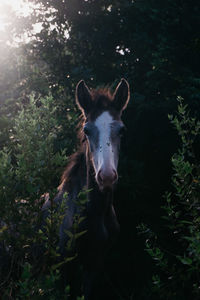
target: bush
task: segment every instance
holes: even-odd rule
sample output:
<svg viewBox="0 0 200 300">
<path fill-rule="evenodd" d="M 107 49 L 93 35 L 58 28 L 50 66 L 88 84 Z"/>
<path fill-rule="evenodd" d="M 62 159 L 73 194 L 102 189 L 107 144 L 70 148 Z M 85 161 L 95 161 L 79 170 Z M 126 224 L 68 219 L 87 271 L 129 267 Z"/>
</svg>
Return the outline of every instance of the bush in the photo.
<svg viewBox="0 0 200 300">
<path fill-rule="evenodd" d="M 0 203 L 1 207 L 0 214 L 0 263 L 1 273 L 0 284 L 1 294 L 3 299 L 37 299 L 41 297 L 44 299 L 62 299 L 69 294 L 69 287 L 66 287 L 65 291 L 60 292 L 57 288 L 61 275 L 57 263 L 59 254 L 57 252 L 59 226 L 62 221 L 64 207 L 61 207 L 61 211 L 56 210 L 52 202 L 51 212 L 46 221 L 45 229 L 45 233 L 40 229 L 41 217 L 41 207 L 44 201 L 48 199 L 52 199 L 55 194 L 61 171 L 66 164 L 67 160 L 66 154 L 67 148 L 56 152 L 54 145 L 58 134 L 62 131 L 62 127 L 58 123 L 56 113 L 57 109 L 51 96 L 37 100 L 32 96 L 28 105 L 20 111 L 18 115 L 14 121 L 15 125 L 13 130 L 10 135 L 9 147 L 2 149 L 0 153 Z M 44 254 L 41 258 L 40 254 L 41 250 Z"/>
<path fill-rule="evenodd" d="M 187 105 L 184 106 L 183 99 L 179 96 L 178 115 L 174 117 L 170 115 L 169 118 L 171 122 L 175 127 L 180 137 L 181 142 L 181 146 L 177 153 L 172 156 L 173 175 L 171 179 L 173 188 L 173 192 L 167 192 L 164 197 L 165 201 L 164 209 L 166 213 L 164 218 L 168 228 L 168 241 L 163 243 L 162 237 L 159 237 L 146 226 L 142 224 L 139 228 L 141 232 L 145 232 L 147 236 L 146 243 L 146 250 L 153 259 L 157 267 L 157 272 L 153 277 L 153 283 L 152 288 L 154 295 L 158 296 L 158 299 L 183 300 L 196 299 L 200 299 L 200 284 L 199 280 L 200 274 L 200 219 L 199 215 L 200 207 L 200 199 L 199 195 L 200 189 L 200 167 L 198 159 L 198 151 L 197 151 L 200 134 L 200 122 L 191 117 L 187 109 Z"/>
</svg>

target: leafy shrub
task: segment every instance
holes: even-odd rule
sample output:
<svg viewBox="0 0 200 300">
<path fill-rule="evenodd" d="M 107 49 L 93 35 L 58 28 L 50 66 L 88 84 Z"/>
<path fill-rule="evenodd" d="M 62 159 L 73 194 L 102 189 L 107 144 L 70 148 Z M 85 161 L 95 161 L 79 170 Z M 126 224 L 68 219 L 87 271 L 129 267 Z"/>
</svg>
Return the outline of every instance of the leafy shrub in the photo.
<svg viewBox="0 0 200 300">
<path fill-rule="evenodd" d="M 168 246 L 163 246 L 162 237 L 159 237 L 146 226 L 142 224 L 139 228 L 141 232 L 145 232 L 147 236 L 146 243 L 146 250 L 154 260 L 157 267 L 157 274 L 153 276 L 153 292 L 161 299 L 179 300 L 200 299 L 200 284 L 199 280 L 200 274 L 200 218 L 199 214 L 200 208 L 200 167 L 198 159 L 197 144 L 200 134 L 200 122 L 190 116 L 187 107 L 183 102 L 183 99 L 179 96 L 178 115 L 174 117 L 170 115 L 169 118 L 177 130 L 181 140 L 181 146 L 177 153 L 173 155 L 172 160 L 173 170 L 172 181 L 173 191 L 165 193 L 165 202 L 164 209 L 166 213 L 164 217 L 168 227 L 168 233 L 169 237 Z"/>
<path fill-rule="evenodd" d="M 32 96 L 29 103 L 26 108 L 22 108 L 15 120 L 15 125 L 13 130 L 10 135 L 10 139 L 9 148 L 2 149 L 0 153 L 0 203 L 1 207 L 0 214 L 0 263 L 1 273 L 0 284 L 1 294 L 3 299 L 37 299 L 41 297 L 44 299 L 65 299 L 70 292 L 69 286 L 61 293 L 58 287 L 61 275 L 59 268 L 61 263 L 58 264 L 58 249 L 59 227 L 64 215 L 67 206 L 61 206 L 59 210 L 54 207 L 53 200 L 49 215 L 44 225 L 45 233 L 40 229 L 41 219 L 41 208 L 44 201 L 53 199 L 56 189 L 62 168 L 66 165 L 67 160 L 66 153 L 67 149 L 56 152 L 54 145 L 58 134 L 62 131 L 62 126 L 57 122 L 56 111 L 57 109 L 51 96 L 37 100 Z M 73 258 L 68 258 L 62 263 L 64 263 Z M 77 222 L 81 221 L 77 216 Z M 70 127 L 70 118 L 68 121 Z"/>
</svg>

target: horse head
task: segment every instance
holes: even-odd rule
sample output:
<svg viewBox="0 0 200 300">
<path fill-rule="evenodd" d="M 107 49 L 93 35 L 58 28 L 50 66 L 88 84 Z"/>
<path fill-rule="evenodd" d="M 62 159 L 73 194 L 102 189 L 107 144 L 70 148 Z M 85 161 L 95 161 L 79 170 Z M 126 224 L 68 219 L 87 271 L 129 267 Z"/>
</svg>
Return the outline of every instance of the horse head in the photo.
<svg viewBox="0 0 200 300">
<path fill-rule="evenodd" d="M 95 178 L 100 190 L 102 191 L 106 189 L 112 189 L 118 178 L 117 170 L 121 137 L 124 131 L 125 127 L 121 119 L 122 112 L 128 104 L 130 95 L 128 82 L 123 78 L 118 85 L 114 93 L 112 94 L 107 90 L 90 91 L 84 81 L 82 80 L 77 84 L 76 91 L 76 101 L 84 117 L 83 133 L 85 134 L 89 154 L 95 173 Z"/>
</svg>

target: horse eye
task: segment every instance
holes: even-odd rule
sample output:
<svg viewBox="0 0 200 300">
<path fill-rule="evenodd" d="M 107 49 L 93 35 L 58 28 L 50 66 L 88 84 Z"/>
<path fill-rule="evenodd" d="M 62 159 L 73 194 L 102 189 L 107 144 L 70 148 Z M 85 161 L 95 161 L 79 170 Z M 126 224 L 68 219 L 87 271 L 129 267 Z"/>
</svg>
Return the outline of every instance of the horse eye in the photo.
<svg viewBox="0 0 200 300">
<path fill-rule="evenodd" d="M 124 134 L 126 130 L 126 128 L 127 127 L 123 126 L 119 129 L 118 135 L 119 133 L 119 135 L 121 138 Z"/>
</svg>

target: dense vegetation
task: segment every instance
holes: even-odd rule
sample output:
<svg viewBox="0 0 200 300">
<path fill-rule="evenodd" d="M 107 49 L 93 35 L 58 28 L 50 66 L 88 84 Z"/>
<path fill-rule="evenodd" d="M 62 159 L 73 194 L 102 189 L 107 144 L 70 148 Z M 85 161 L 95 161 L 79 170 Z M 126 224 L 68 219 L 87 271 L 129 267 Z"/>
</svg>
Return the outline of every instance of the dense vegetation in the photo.
<svg viewBox="0 0 200 300">
<path fill-rule="evenodd" d="M 114 88 L 116 83 L 123 77 L 129 81 L 131 90 L 131 99 L 128 107 L 123 116 L 127 131 L 121 146 L 119 171 L 120 177 L 115 196 L 115 204 L 121 227 L 120 237 L 111 250 L 107 258 L 104 275 L 96 299 L 158 299 L 181 300 L 200 299 L 199 281 L 199 254 L 200 248 L 199 225 L 199 181 L 200 139 L 199 135 L 200 101 L 200 3 L 196 0 L 169 0 L 165 1 L 149 0 L 100 1 L 88 0 L 28 0 L 38 5 L 29 17 L 12 16 L 6 33 L 1 33 L 0 46 L 0 197 L 1 208 L 0 215 L 1 224 L 0 239 L 4 250 L 0 255 L 4 262 L 1 272 L 1 293 L 7 299 L 65 299 L 70 292 L 68 287 L 60 289 L 61 279 L 60 268 L 56 263 L 56 252 L 57 230 L 59 219 L 55 212 L 47 225 L 47 236 L 36 230 L 40 217 L 40 208 L 45 197 L 54 197 L 63 170 L 70 154 L 76 150 L 76 126 L 78 122 L 78 116 L 74 101 L 74 91 L 76 83 L 81 79 L 85 80 L 90 87 L 109 85 Z M 42 242 L 47 251 L 44 259 L 38 263 L 37 254 L 33 255 L 31 250 L 35 244 Z M 24 34 L 30 38 L 24 42 L 12 42 Z M 31 29 L 35 23 L 40 23 L 42 29 L 37 33 Z"/>
</svg>

